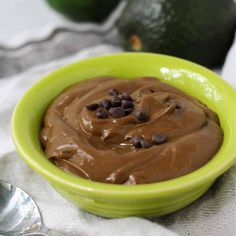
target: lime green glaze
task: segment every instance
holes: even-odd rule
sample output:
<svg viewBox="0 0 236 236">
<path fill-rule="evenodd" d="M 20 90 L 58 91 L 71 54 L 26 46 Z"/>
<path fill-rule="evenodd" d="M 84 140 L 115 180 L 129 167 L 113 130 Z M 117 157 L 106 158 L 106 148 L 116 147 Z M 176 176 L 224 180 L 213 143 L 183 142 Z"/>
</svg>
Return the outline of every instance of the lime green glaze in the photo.
<svg viewBox="0 0 236 236">
<path fill-rule="evenodd" d="M 30 167 L 46 178 L 61 195 L 67 199 L 90 212 L 103 216 L 110 217 L 139 216 L 152 216 L 163 215 L 177 210 L 187 205 L 202 195 L 220 175 L 233 165 L 236 155 L 236 92 L 218 76 L 209 70 L 196 64 L 177 58 L 163 55 L 147 53 L 124 53 L 94 58 L 75 63 L 52 72 L 29 89 L 16 106 L 12 119 L 12 129 L 13 137 L 17 150 Z M 122 77 L 155 76 L 166 82 L 179 88 L 202 101 L 218 113 L 224 134 L 224 141 L 220 150 L 210 162 L 201 168 L 187 175 L 174 179 L 157 183 L 133 186 L 116 185 L 100 183 L 77 177 L 63 171 L 48 161 L 44 154 L 39 141 L 39 133 L 45 111 L 52 99 L 67 87 L 85 79 L 103 75 L 109 75 Z"/>
</svg>

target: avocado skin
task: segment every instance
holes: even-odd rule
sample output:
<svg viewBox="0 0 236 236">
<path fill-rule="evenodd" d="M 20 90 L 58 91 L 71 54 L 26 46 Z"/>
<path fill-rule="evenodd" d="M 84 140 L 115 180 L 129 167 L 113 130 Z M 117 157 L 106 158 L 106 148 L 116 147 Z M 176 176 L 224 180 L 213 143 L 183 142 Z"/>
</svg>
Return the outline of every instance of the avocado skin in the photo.
<svg viewBox="0 0 236 236">
<path fill-rule="evenodd" d="M 106 19 L 113 9 L 117 6 L 120 1 L 121 0 L 47 0 L 47 1 L 51 7 L 52 7 L 59 12 L 71 19 L 75 21 L 87 21 L 100 22 Z"/>
<path fill-rule="evenodd" d="M 131 35 L 137 35 L 140 39 L 142 43 L 142 51 L 153 52 L 167 54 L 183 58 L 211 68 L 222 64 L 229 48 L 232 43 L 236 26 L 236 5 L 234 0 L 129 0 L 117 24 L 120 36 L 125 49 L 132 51 L 129 39 Z"/>
</svg>

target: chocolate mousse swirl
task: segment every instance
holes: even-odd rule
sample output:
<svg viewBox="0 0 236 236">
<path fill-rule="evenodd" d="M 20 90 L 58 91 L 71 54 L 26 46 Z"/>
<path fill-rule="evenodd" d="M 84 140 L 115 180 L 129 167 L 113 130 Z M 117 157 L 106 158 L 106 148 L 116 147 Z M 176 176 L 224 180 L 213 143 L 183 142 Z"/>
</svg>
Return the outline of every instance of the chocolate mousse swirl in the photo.
<svg viewBox="0 0 236 236">
<path fill-rule="evenodd" d="M 155 78 L 147 77 L 132 79 L 121 79 L 109 77 L 100 77 L 86 80 L 67 89 L 58 96 L 49 107 L 44 118 L 44 126 L 41 132 L 41 140 L 47 156 L 55 165 L 68 172 L 95 181 L 119 184 L 142 184 L 163 181 L 187 174 L 199 168 L 211 160 L 222 144 L 223 136 L 219 123 L 217 115 L 207 107 L 195 99 L 176 88 L 162 82 Z"/>
</svg>

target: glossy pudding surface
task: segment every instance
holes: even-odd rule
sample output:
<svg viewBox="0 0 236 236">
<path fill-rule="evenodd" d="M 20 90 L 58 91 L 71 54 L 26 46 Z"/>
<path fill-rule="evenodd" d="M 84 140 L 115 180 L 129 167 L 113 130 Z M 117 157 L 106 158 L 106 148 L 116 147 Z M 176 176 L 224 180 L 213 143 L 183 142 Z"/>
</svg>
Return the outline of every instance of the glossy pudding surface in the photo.
<svg viewBox="0 0 236 236">
<path fill-rule="evenodd" d="M 178 89 L 155 78 L 147 77 L 128 79 L 122 79 L 104 76 L 83 81 L 65 90 L 51 103 L 44 117 L 44 124 L 40 136 L 46 155 L 53 163 L 63 170 L 94 181 L 119 184 L 140 184 L 158 182 L 182 176 L 199 168 L 211 160 L 221 146 L 223 139 L 223 135 L 217 115 L 202 103 Z"/>
</svg>

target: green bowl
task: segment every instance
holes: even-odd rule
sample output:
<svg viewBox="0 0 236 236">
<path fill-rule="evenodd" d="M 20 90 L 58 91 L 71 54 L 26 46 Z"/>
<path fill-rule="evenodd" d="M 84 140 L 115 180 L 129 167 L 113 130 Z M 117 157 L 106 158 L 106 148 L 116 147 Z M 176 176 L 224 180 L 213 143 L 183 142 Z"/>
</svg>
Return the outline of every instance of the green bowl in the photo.
<svg viewBox="0 0 236 236">
<path fill-rule="evenodd" d="M 123 53 L 84 60 L 59 69 L 51 73 L 39 81 L 29 89 L 16 106 L 12 119 L 12 131 L 15 144 L 18 151 L 28 165 L 40 174 L 65 198 L 82 208 L 95 214 L 111 218 L 130 216 L 142 216 L 147 217 L 164 215 L 175 211 L 189 204 L 201 196 L 213 183 L 217 178 L 233 165 L 236 155 L 236 92 L 216 74 L 201 66 L 178 58 L 162 55 L 147 53 Z M 104 75 L 122 77 L 155 76 L 197 98 L 206 104 L 218 114 L 224 134 L 224 139 L 222 147 L 211 161 L 197 170 L 187 175 L 163 182 L 131 186 L 108 184 L 87 180 L 65 172 L 47 160 L 40 143 L 39 134 L 42 124 L 43 117 L 48 106 L 53 99 L 67 87 L 85 79 Z"/>
</svg>

